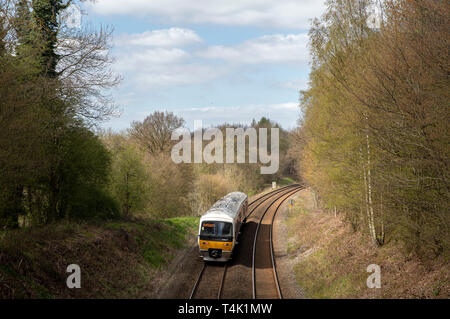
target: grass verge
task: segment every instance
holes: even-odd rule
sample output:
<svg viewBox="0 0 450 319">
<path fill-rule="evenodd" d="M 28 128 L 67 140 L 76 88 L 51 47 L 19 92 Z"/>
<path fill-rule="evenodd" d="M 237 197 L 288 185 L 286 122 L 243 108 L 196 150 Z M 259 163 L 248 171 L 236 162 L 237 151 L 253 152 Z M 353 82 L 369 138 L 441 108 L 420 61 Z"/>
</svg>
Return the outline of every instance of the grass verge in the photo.
<svg viewBox="0 0 450 319">
<path fill-rule="evenodd" d="M 62 222 L 47 226 L 3 232 L 0 233 L 0 298 L 134 298 L 147 297 L 154 288 L 152 279 L 156 272 L 170 263 L 176 252 L 187 246 L 188 236 L 194 236 L 198 225 L 198 217 L 180 217 L 160 220 L 111 221 L 100 223 L 86 223 Z M 68 289 L 66 285 L 67 274 L 66 269 L 69 264 L 78 264 L 81 269 L 81 289 Z"/>
</svg>

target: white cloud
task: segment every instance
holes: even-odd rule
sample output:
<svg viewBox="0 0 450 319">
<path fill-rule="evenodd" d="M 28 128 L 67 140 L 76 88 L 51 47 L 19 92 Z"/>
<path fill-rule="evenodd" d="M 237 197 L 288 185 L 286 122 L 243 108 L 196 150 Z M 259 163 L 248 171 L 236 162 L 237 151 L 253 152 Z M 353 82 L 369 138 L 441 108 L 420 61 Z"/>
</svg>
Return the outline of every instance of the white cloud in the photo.
<svg viewBox="0 0 450 319">
<path fill-rule="evenodd" d="M 263 116 L 267 117 L 279 123 L 285 128 L 290 128 L 295 127 L 298 118 L 300 114 L 298 102 L 285 102 L 287 103 L 269 104 L 255 104 L 236 106 L 219 106 L 197 107 L 179 109 L 173 110 L 179 115 L 183 117 L 186 121 L 187 126 L 191 128 L 193 127 L 194 120 L 202 120 L 204 126 L 222 124 L 226 122 L 230 124 L 237 123 L 250 124 L 253 119 L 259 120 Z"/>
<path fill-rule="evenodd" d="M 297 121 L 300 116 L 300 110 L 298 106 L 298 102 L 288 102 L 276 104 L 255 104 L 235 106 L 219 106 L 197 107 L 175 108 L 165 108 L 186 120 L 186 126 L 192 131 L 194 127 L 194 120 L 201 120 L 204 128 L 225 123 L 232 124 L 238 123 L 245 124 L 251 124 L 253 119 L 258 120 L 263 116 L 272 120 L 278 123 L 285 129 L 290 129 L 296 127 Z M 136 120 L 141 120 L 146 116 L 155 111 L 160 109 L 160 106 L 150 107 L 146 104 L 133 111 L 125 109 L 124 114 L 119 118 L 114 118 L 109 121 L 107 126 L 114 127 L 120 129 L 126 129 L 131 121 Z M 136 100 L 131 100 L 130 106 L 136 104 Z"/>
<path fill-rule="evenodd" d="M 156 65 L 168 65 L 176 63 L 180 63 L 186 60 L 190 55 L 186 51 L 176 48 L 167 49 L 163 48 L 155 48 L 153 49 L 148 49 L 140 51 L 136 50 L 129 53 L 125 51 L 120 54 L 116 60 L 116 68 L 120 71 L 137 71 L 142 70 L 143 72 L 146 68 L 155 66 Z"/>
<path fill-rule="evenodd" d="M 202 39 L 193 31 L 189 29 L 173 28 L 142 32 L 138 34 L 122 34 L 116 42 L 117 53 L 116 58 L 115 69 L 123 74 L 127 83 L 132 85 L 132 87 L 146 90 L 164 86 L 172 86 L 190 84 L 202 83 L 212 79 L 220 75 L 224 70 L 223 66 L 215 67 L 211 64 L 195 62 L 193 57 L 189 52 L 184 49 L 178 48 L 190 44 L 201 43 Z"/>
<path fill-rule="evenodd" d="M 133 87 L 146 90 L 163 86 L 171 86 L 200 83 L 210 80 L 214 78 L 223 72 L 223 68 L 215 68 L 212 66 L 193 62 L 189 53 L 183 50 L 176 48 L 154 48 L 142 50 L 134 50 L 130 52 L 122 49 L 116 58 L 115 69 L 125 77 L 125 81 Z"/>
<path fill-rule="evenodd" d="M 258 0 L 197 0 L 193 1 L 179 0 L 98 0 L 90 5 L 95 12 L 106 15 L 119 14 L 132 15 L 142 17 L 155 18 L 166 23 L 205 23 L 223 25 L 246 26 L 273 27 L 296 29 L 307 29 L 309 25 L 309 19 L 319 16 L 325 9 L 324 0 Z"/>
<path fill-rule="evenodd" d="M 194 32 L 189 29 L 170 29 L 156 30 L 122 37 L 117 43 L 116 71 L 126 72 L 125 77 L 132 81 L 137 86 L 146 88 L 201 83 L 205 82 L 234 71 L 242 64 L 268 64 L 305 63 L 308 59 L 307 43 L 308 39 L 306 34 L 268 35 L 249 40 L 234 46 L 213 46 L 192 52 L 193 48 L 183 49 L 171 46 L 197 42 L 201 42 L 201 38 Z M 223 60 L 227 63 L 214 63 L 213 59 Z"/>
<path fill-rule="evenodd" d="M 208 48 L 202 52 L 196 54 L 205 58 L 222 59 L 237 64 L 279 63 L 306 62 L 309 57 L 307 45 L 308 41 L 308 37 L 306 33 L 300 34 L 293 34 L 283 35 L 279 34 L 273 35 L 268 35 L 246 41 L 241 44 L 232 47 L 228 46 L 213 46 Z"/>
<path fill-rule="evenodd" d="M 202 42 L 202 40 L 197 33 L 196 34 L 193 30 L 181 28 L 171 28 L 169 29 L 164 29 L 148 31 L 142 33 L 136 34 L 123 34 L 116 40 L 116 44 L 120 46 L 136 46 L 159 47 L 180 47 L 188 45 Z"/>
<path fill-rule="evenodd" d="M 213 79 L 223 74 L 224 70 L 223 68 L 215 68 L 211 66 L 195 63 L 190 63 L 188 64 L 156 65 L 151 65 L 142 68 L 134 74 L 133 79 L 137 86 L 141 88 L 149 89 L 157 87 L 166 86 L 188 85 L 193 84 L 203 83 Z"/>
<path fill-rule="evenodd" d="M 303 79 L 297 79 L 284 82 L 279 85 L 280 87 L 289 89 L 302 90 L 306 89 L 308 86 L 308 80 L 301 78 Z"/>
<path fill-rule="evenodd" d="M 208 46 L 197 33 L 189 29 L 172 28 L 148 31 L 134 34 L 122 34 L 116 42 L 116 58 L 115 69 L 124 75 L 126 81 L 136 87 L 147 89 L 159 87 L 203 83 L 238 70 L 245 64 L 305 64 L 309 58 L 307 46 L 308 38 L 307 33 L 291 34 L 281 34 L 267 35 L 245 41 L 237 45 L 223 46 Z M 187 45 L 202 43 L 201 48 Z M 219 64 L 216 60 L 222 60 Z"/>
</svg>

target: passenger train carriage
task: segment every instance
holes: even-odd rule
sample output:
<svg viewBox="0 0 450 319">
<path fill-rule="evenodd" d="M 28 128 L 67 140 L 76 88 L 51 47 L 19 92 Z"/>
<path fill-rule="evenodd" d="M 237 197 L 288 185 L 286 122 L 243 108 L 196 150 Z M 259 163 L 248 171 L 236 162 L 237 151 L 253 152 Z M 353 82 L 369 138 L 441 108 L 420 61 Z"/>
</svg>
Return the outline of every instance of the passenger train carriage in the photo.
<svg viewBox="0 0 450 319">
<path fill-rule="evenodd" d="M 226 261 L 230 259 L 235 247 L 237 244 L 237 238 L 242 224 L 245 220 L 247 214 L 248 202 L 248 198 L 246 194 L 239 192 L 232 192 L 227 195 L 215 203 L 200 219 L 198 240 L 200 255 L 205 261 Z"/>
</svg>

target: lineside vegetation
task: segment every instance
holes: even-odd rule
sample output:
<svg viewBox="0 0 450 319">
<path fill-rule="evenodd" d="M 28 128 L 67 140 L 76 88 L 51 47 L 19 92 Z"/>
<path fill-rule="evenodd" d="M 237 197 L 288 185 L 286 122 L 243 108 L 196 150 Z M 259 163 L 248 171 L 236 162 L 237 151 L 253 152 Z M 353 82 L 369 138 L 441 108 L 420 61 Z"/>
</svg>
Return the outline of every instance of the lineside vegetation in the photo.
<svg viewBox="0 0 450 319">
<path fill-rule="evenodd" d="M 301 93 L 301 105 L 304 115 L 298 134 L 301 146 L 301 158 L 299 165 L 303 179 L 315 189 L 322 204 L 329 210 L 345 212 L 348 221 L 354 229 L 367 233 L 370 243 L 378 247 L 391 240 L 400 241 L 407 251 L 432 258 L 449 252 L 450 237 L 449 180 L 449 112 L 450 88 L 449 75 L 450 8 L 446 1 L 384 1 L 380 8 L 379 25 L 375 28 L 367 23 L 371 1 L 329 0 L 325 14 L 319 19 L 314 20 L 310 32 L 310 45 L 313 62 L 309 89 Z"/>
</svg>

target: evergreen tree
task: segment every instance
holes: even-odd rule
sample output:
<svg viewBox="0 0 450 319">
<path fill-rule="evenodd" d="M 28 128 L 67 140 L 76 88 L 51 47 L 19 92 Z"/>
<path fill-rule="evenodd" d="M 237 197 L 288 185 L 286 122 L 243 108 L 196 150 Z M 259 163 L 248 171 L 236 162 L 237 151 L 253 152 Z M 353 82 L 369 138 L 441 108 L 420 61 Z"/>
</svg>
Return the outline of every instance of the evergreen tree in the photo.
<svg viewBox="0 0 450 319">
<path fill-rule="evenodd" d="M 66 9 L 72 1 L 70 0 L 65 3 L 61 0 L 32 0 L 32 7 L 33 9 L 32 14 L 34 21 L 36 30 L 40 36 L 42 43 L 42 48 L 40 54 L 40 61 L 43 73 L 50 77 L 56 77 L 57 75 L 56 68 L 59 58 L 58 54 L 56 52 L 57 39 L 59 27 L 58 22 L 58 16 L 62 10 Z"/>
</svg>

